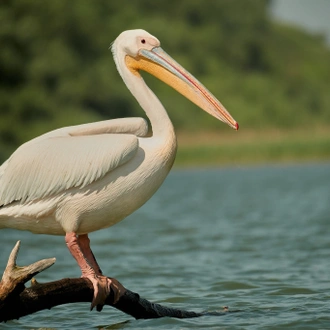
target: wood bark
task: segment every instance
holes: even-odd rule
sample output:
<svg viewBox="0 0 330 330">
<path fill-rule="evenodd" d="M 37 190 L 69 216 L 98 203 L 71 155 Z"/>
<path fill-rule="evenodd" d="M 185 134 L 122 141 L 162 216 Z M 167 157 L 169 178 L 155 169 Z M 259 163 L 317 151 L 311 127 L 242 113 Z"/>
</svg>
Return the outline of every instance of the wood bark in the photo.
<svg viewBox="0 0 330 330">
<path fill-rule="evenodd" d="M 49 309 L 55 306 L 72 303 L 83 302 L 91 302 L 93 295 L 93 285 L 88 279 L 82 278 L 68 278 L 46 283 L 38 283 L 33 277 L 40 272 L 46 269 L 55 263 L 55 258 L 45 259 L 24 267 L 20 267 L 16 265 L 16 260 L 19 249 L 20 242 L 17 242 L 9 257 L 9 259 L 0 284 L 0 322 L 16 319 L 45 309 Z M 120 282 L 113 278 L 111 278 L 113 286 L 120 290 L 120 299 L 114 304 L 114 292 L 111 288 L 109 295 L 106 300 L 105 304 L 115 308 L 137 319 L 145 319 L 165 317 L 184 318 L 188 318 L 199 317 L 205 315 L 223 315 L 229 311 L 226 307 L 222 310 L 218 312 L 208 313 L 198 313 L 179 309 L 169 308 L 149 301 L 140 297 L 140 295 L 125 288 Z M 26 288 L 25 284 L 32 279 L 31 286 Z"/>
</svg>

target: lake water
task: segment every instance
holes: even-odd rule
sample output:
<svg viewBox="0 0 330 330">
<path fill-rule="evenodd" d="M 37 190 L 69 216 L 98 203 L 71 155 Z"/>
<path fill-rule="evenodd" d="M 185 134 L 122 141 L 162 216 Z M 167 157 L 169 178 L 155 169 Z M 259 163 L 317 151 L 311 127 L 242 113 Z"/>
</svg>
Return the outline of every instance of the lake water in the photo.
<svg viewBox="0 0 330 330">
<path fill-rule="evenodd" d="M 330 329 L 330 164 L 315 165 L 275 166 L 245 168 L 194 170 L 176 170 L 172 172 L 162 187 L 148 203 L 133 215 L 113 227 L 90 235 L 93 250 L 105 274 L 115 277 L 129 289 L 152 301 L 173 307 L 196 311 L 216 311 L 225 306 L 240 312 L 217 316 L 205 316 L 193 319 L 181 319 L 166 318 L 150 320 L 136 320 L 108 306 L 101 313 L 89 312 L 89 304 L 64 305 L 0 325 L 0 329 L 198 329 Z M 45 236 L 11 230 L 1 230 L 0 268 L 4 269 L 9 253 L 17 240 L 21 240 L 21 249 L 18 259 L 18 265 L 26 265 L 42 258 L 57 257 L 56 264 L 36 277 L 40 282 L 81 276 L 78 267 L 66 248 L 63 237 Z"/>
</svg>

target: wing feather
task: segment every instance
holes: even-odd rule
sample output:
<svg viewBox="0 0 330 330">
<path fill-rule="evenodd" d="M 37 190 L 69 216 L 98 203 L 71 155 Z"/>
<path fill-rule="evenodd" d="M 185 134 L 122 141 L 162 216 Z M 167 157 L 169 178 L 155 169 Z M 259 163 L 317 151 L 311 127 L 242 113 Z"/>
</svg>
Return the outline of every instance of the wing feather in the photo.
<svg viewBox="0 0 330 330">
<path fill-rule="evenodd" d="M 129 118 L 121 118 L 102 121 L 98 122 L 79 125 L 73 126 L 67 128 L 67 132 L 72 136 L 84 135 L 107 134 L 111 133 L 126 134 L 133 134 L 142 137 L 147 135 L 148 131 L 148 125 L 145 119 L 136 117 Z M 57 131 L 61 131 L 61 129 Z"/>
<path fill-rule="evenodd" d="M 32 140 L 18 148 L 8 160 L 0 167 L 0 205 L 5 205 L 15 201 L 27 202 L 60 193 L 74 187 L 84 187 L 101 178 L 112 170 L 130 160 L 136 153 L 139 145 L 137 136 L 129 134 L 112 134 L 82 135 L 72 136 L 64 134 L 59 136 L 50 135 Z"/>
</svg>

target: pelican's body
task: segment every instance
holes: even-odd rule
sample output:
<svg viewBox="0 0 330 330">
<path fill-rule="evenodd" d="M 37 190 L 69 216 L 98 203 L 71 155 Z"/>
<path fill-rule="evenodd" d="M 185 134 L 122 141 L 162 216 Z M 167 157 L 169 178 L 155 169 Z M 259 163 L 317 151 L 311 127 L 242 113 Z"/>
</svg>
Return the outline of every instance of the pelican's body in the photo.
<svg viewBox="0 0 330 330">
<path fill-rule="evenodd" d="M 174 129 L 165 109 L 153 92 L 149 89 L 138 72 L 144 69 L 170 85 L 210 114 L 238 130 L 238 125 L 217 99 L 202 85 L 161 49 L 158 39 L 143 30 L 124 31 L 114 42 L 112 49 L 117 68 L 127 86 L 146 113 L 152 126 L 152 136 L 147 136 L 148 129 L 146 121 L 141 118 L 125 118 L 63 128 L 45 134 L 22 145 L 13 154 L 0 168 L 0 228 L 13 228 L 45 234 L 65 235 L 68 248 L 80 266 L 83 275 L 91 280 L 94 286 L 94 298 L 92 306 L 102 305 L 105 295 L 109 292 L 110 280 L 104 277 L 89 247 L 88 233 L 114 225 L 145 203 L 161 185 L 169 172 L 174 161 L 177 147 Z"/>
<path fill-rule="evenodd" d="M 88 166 L 91 172 L 96 172 L 96 167 L 105 172 L 101 179 L 93 181 L 84 187 L 73 187 L 42 198 L 28 200 L 24 202 L 14 201 L 0 208 L 0 226 L 30 231 L 41 234 L 62 235 L 71 232 L 78 234 L 84 234 L 108 227 L 118 222 L 133 212 L 147 201 L 160 186 L 171 168 L 175 157 L 176 141 L 174 133 L 166 137 L 155 140 L 151 137 L 144 137 L 147 132 L 147 124 L 143 118 L 128 118 L 63 128 L 46 134 L 24 144 L 12 155 L 11 164 L 7 161 L 0 169 L 0 173 L 5 172 L 8 164 L 12 166 L 17 183 L 12 186 L 16 187 L 26 174 L 32 175 L 24 171 L 24 158 L 29 156 L 33 151 L 44 156 L 39 158 L 40 164 L 50 171 L 44 173 L 43 181 L 49 181 L 53 162 L 63 161 L 61 154 L 64 150 L 54 149 L 48 149 L 50 144 L 55 144 L 60 148 L 68 148 L 64 152 L 66 158 L 71 147 L 81 145 L 84 150 L 84 159 L 77 159 L 77 166 Z M 125 155 L 120 155 L 123 159 L 112 159 L 114 149 L 123 145 L 123 140 L 125 144 Z M 116 161 L 122 165 L 113 164 L 114 168 L 109 171 L 107 167 L 111 167 L 111 161 Z M 99 130 L 107 130 L 106 134 L 95 134 Z M 71 176 L 76 167 L 67 168 Z M 54 158 L 45 156 L 48 152 L 54 154 Z M 81 135 L 87 131 L 96 135 Z M 31 183 L 41 179 L 31 178 Z M 110 157 L 107 157 L 107 150 L 111 150 Z M 115 133 L 125 131 L 131 134 Z M 119 147 L 118 154 L 123 150 Z M 86 138 L 90 139 L 88 146 Z M 73 149 L 71 156 L 75 157 Z M 15 193 L 14 189 L 6 186 Z M 62 172 L 56 175 L 63 176 Z M 7 179 L 4 174 L 1 178 Z M 36 176 L 40 175 L 37 170 Z"/>
</svg>

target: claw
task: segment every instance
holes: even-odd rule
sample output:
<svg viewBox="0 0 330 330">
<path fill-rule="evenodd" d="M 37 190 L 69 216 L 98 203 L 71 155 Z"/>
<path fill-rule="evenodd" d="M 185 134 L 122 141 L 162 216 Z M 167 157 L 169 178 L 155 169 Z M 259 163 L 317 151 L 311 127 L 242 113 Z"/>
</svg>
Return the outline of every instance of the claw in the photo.
<svg viewBox="0 0 330 330">
<path fill-rule="evenodd" d="M 97 311 L 101 311 L 106 301 L 112 290 L 114 295 L 112 304 L 116 304 L 120 298 L 126 290 L 116 279 L 111 279 L 105 276 L 101 275 L 91 275 L 86 277 L 92 282 L 94 288 L 94 292 L 93 299 L 91 305 L 90 310 L 93 310 L 95 306 Z"/>
<path fill-rule="evenodd" d="M 101 311 L 106 300 L 110 293 L 110 287 L 112 282 L 109 278 L 105 276 L 95 275 L 91 275 L 86 277 L 92 282 L 94 288 L 94 292 L 93 299 L 92 301 L 90 310 L 92 310 L 96 305 L 97 311 Z"/>
</svg>

